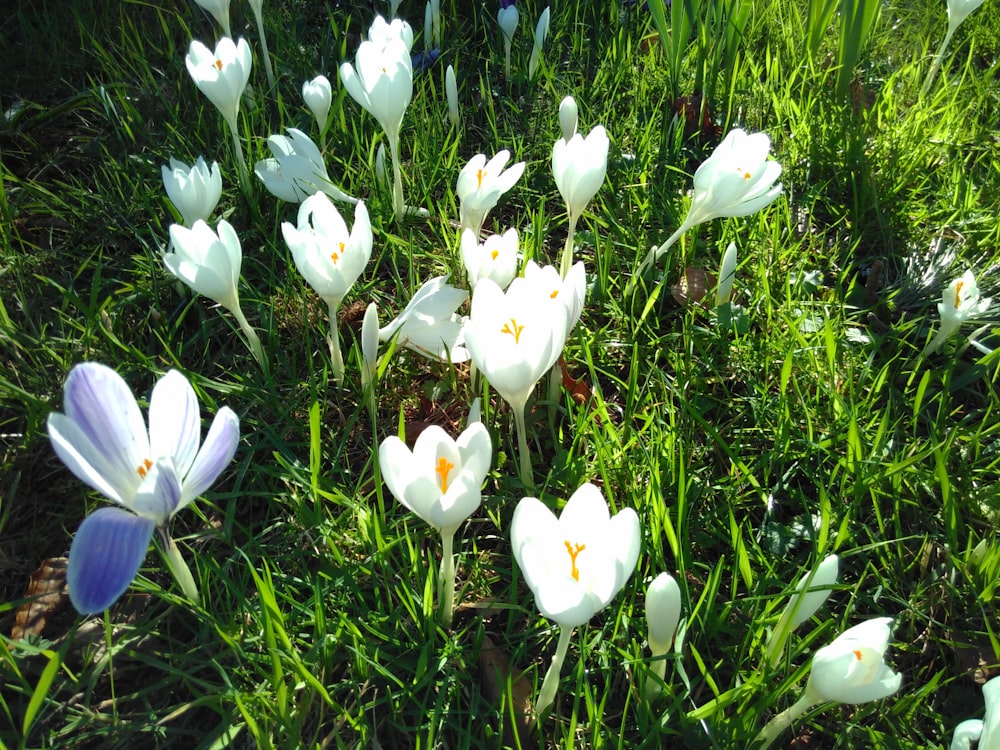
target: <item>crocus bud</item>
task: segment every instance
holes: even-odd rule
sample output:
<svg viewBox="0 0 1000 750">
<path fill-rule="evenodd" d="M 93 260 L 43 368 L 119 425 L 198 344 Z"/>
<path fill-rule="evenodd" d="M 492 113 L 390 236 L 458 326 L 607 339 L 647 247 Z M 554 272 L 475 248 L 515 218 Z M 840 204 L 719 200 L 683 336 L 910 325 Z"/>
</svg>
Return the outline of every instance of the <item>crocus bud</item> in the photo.
<svg viewBox="0 0 1000 750">
<path fill-rule="evenodd" d="M 716 293 L 715 306 L 719 307 L 729 302 L 731 297 L 737 263 L 737 249 L 735 243 L 731 242 L 727 247 L 722 259 L 719 276 L 719 280 Z"/>
<path fill-rule="evenodd" d="M 306 105 L 315 119 L 321 133 L 325 130 L 332 101 L 332 85 L 325 75 L 318 75 L 313 79 L 304 83 L 302 89 L 302 95 Z"/>
<path fill-rule="evenodd" d="M 648 633 L 647 640 L 654 660 L 650 667 L 658 680 L 650 676 L 646 683 L 647 698 L 651 700 L 659 695 L 665 674 L 666 662 L 664 658 L 669 651 L 679 622 L 681 610 L 680 590 L 674 578 L 668 573 L 664 572 L 655 578 L 648 588 L 646 598 L 646 614 Z"/>
<path fill-rule="evenodd" d="M 429 54 L 433 46 L 433 12 L 430 0 L 428 1 L 425 7 L 424 24 L 423 31 L 425 51 Z"/>
<path fill-rule="evenodd" d="M 559 105 L 559 119 L 563 140 L 568 142 L 576 133 L 578 118 L 578 108 L 573 96 L 566 96 Z"/>
<path fill-rule="evenodd" d="M 547 6 L 540 16 L 535 29 L 534 43 L 531 55 L 529 59 L 529 71 L 528 76 L 529 80 L 533 80 L 536 71 L 539 63 L 540 57 L 549 28 L 550 8 Z"/>
<path fill-rule="evenodd" d="M 771 642 L 768 647 L 768 657 L 772 665 L 776 665 L 781 654 L 782 648 L 789 634 L 819 610 L 831 593 L 832 587 L 836 584 L 839 573 L 839 558 L 835 555 L 829 555 L 812 571 L 803 576 L 797 583 L 790 600 L 772 634 Z"/>
<path fill-rule="evenodd" d="M 374 380 L 377 364 L 379 337 L 379 323 L 376 303 L 372 302 L 368 305 L 363 319 L 361 336 L 362 360 L 361 376 L 363 389 L 367 389 Z"/>
<path fill-rule="evenodd" d="M 459 125 L 459 113 L 457 83 L 453 66 L 449 65 L 446 71 L 446 82 L 445 82 L 449 119 L 452 125 L 456 127 Z"/>
<path fill-rule="evenodd" d="M 388 186 L 388 178 L 385 161 L 385 144 L 381 142 L 376 152 L 375 167 L 376 176 L 380 184 L 384 186 Z"/>
</svg>

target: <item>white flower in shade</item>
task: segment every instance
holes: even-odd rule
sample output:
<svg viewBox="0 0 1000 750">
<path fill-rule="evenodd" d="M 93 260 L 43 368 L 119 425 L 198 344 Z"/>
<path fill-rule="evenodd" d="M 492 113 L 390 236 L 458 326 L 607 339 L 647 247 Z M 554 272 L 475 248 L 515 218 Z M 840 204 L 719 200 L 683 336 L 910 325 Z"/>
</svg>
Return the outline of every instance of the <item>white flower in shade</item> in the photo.
<svg viewBox="0 0 1000 750">
<path fill-rule="evenodd" d="M 818 650 L 814 655 L 806 688 L 797 702 L 773 718 L 755 740 L 765 749 L 800 716 L 812 707 L 825 703 L 861 704 L 881 699 L 897 692 L 903 677 L 886 665 L 884 659 L 891 635 L 892 618 L 882 617 L 865 621 L 845 631 L 830 644 Z"/>
<path fill-rule="evenodd" d="M 456 363 L 467 361 L 469 356 L 464 343 L 464 321 L 454 311 L 468 299 L 468 292 L 446 284 L 448 276 L 439 276 L 425 282 L 398 316 L 379 330 L 379 340 L 385 342 L 397 336 L 397 344 L 417 352 L 429 358 Z"/>
<path fill-rule="evenodd" d="M 199 219 L 190 229 L 174 223 L 170 228 L 170 247 L 163 257 L 167 269 L 196 292 L 213 300 L 234 314 L 240 309 L 238 286 L 242 261 L 242 249 L 238 234 L 226 220 L 219 221 L 217 231 Z"/>
<path fill-rule="evenodd" d="M 196 3 L 212 15 L 221 26 L 226 37 L 231 37 L 231 30 L 229 17 L 230 9 L 230 0 L 195 0 Z"/>
<path fill-rule="evenodd" d="M 571 267 L 565 278 L 562 278 L 554 266 L 540 266 L 533 261 L 528 261 L 524 270 L 524 280 L 536 288 L 538 297 L 547 298 L 565 309 L 567 329 L 566 333 L 567 339 L 579 320 L 585 300 L 586 290 L 586 277 L 584 263 L 580 260 Z"/>
<path fill-rule="evenodd" d="M 370 383 L 374 382 L 378 362 L 379 330 L 379 322 L 376 303 L 372 302 L 368 305 L 363 319 L 361 337 L 362 361 L 362 388 L 367 389 Z"/>
<path fill-rule="evenodd" d="M 737 248 L 735 242 L 730 242 L 724 253 L 721 263 L 715 301 L 716 308 L 730 302 L 734 282 L 737 263 Z"/>
<path fill-rule="evenodd" d="M 990 304 L 990 298 L 982 298 L 974 275 L 971 270 L 967 270 L 961 277 L 952 281 L 942 293 L 942 302 L 938 304 L 940 319 L 940 327 L 933 339 L 928 343 L 923 352 L 924 357 L 933 352 L 957 331 L 968 320 L 986 311 Z"/>
<path fill-rule="evenodd" d="M 355 204 L 359 200 L 347 194 L 330 180 L 320 149 L 304 132 L 294 128 L 288 128 L 288 136 L 273 134 L 267 140 L 273 157 L 258 161 L 253 170 L 269 192 L 281 200 L 296 203 L 300 202 L 317 192 L 322 192 L 335 200 Z"/>
<path fill-rule="evenodd" d="M 772 665 L 776 665 L 781 655 L 783 646 L 788 636 L 792 632 L 819 610 L 832 592 L 832 587 L 836 585 L 839 573 L 839 558 L 835 555 L 829 555 L 820 562 L 815 569 L 802 576 L 795 586 L 791 597 L 772 633 L 768 649 L 768 657 Z"/>
<path fill-rule="evenodd" d="M 297 226 L 285 221 L 281 227 L 284 239 L 292 253 L 296 267 L 309 284 L 331 308 L 336 309 L 367 266 L 372 252 L 373 236 L 368 213 L 363 200 L 356 204 L 354 225 L 350 232 L 339 212 L 324 193 L 317 193 L 301 202 L 297 219 Z"/>
<path fill-rule="evenodd" d="M 324 75 L 319 75 L 311 80 L 303 83 L 302 94 L 304 102 L 316 121 L 320 132 L 325 130 L 332 102 L 332 87 L 328 78 Z"/>
<path fill-rule="evenodd" d="M 573 629 L 586 623 L 621 591 L 636 567 L 641 541 L 639 518 L 633 509 L 627 507 L 612 517 L 602 492 L 593 484 L 585 483 L 570 497 L 558 518 L 544 503 L 533 497 L 524 497 L 519 501 L 511 522 L 511 542 L 514 556 L 541 614 L 560 625 L 560 637 L 557 649 L 536 701 L 536 713 L 542 714 L 553 701 L 562 665 Z"/>
<path fill-rule="evenodd" d="M 462 259 L 467 272 L 470 287 L 474 287 L 481 278 L 490 278 L 502 289 L 506 288 L 517 274 L 518 233 L 516 229 L 512 228 L 502 235 L 491 235 L 482 243 L 478 242 L 474 233 L 469 229 L 463 230 L 460 248 Z"/>
<path fill-rule="evenodd" d="M 481 504 L 481 488 L 492 461 L 492 445 L 488 430 L 481 422 L 472 422 L 455 441 L 441 428 L 435 425 L 429 426 L 419 435 L 411 452 L 399 437 L 391 436 L 384 440 L 379 449 L 379 461 L 386 483 L 394 497 L 408 509 L 442 534 L 443 554 L 439 577 L 441 594 L 441 620 L 446 627 L 451 623 L 455 583 L 453 539 L 458 528 Z"/>
<path fill-rule="evenodd" d="M 529 60 L 529 69 L 528 76 L 529 80 L 533 80 L 539 63 L 540 58 L 549 29 L 550 7 L 548 5 L 541 14 L 536 25 L 534 37 L 534 43 Z"/>
<path fill-rule="evenodd" d="M 414 38 L 412 27 L 404 19 L 394 18 L 391 22 L 387 22 L 382 16 L 376 16 L 368 31 L 368 40 L 379 45 L 385 45 L 395 40 L 402 42 L 409 53 L 412 49 Z"/>
<path fill-rule="evenodd" d="M 457 82 L 453 66 L 448 64 L 446 71 L 446 94 L 449 120 L 452 125 L 456 127 L 459 125 L 459 112 Z"/>
<path fill-rule="evenodd" d="M 948 0 L 948 15 L 949 25 L 956 27 L 969 15 L 983 4 L 985 0 Z M 987 750 L 984 747 L 980 750 Z"/>
<path fill-rule="evenodd" d="M 1000 677 L 995 677 L 983 684 L 983 692 L 985 703 L 985 714 L 983 720 L 969 720 L 961 722 L 955 728 L 951 745 L 951 750 L 970 750 L 973 742 L 978 742 L 977 746 L 978 750 L 996 750 L 1000 745 Z"/>
<path fill-rule="evenodd" d="M 236 44 L 227 36 L 218 41 L 214 51 L 209 49 L 198 40 L 192 40 L 185 61 L 188 72 L 198 88 L 217 108 L 233 131 L 237 131 L 237 120 L 241 98 L 249 79 L 252 65 L 251 51 L 245 39 L 240 38 Z"/>
<path fill-rule="evenodd" d="M 571 219 L 579 217 L 602 184 L 606 176 L 609 145 L 609 139 L 603 126 L 597 125 L 585 139 L 578 132 L 568 140 L 560 139 L 556 141 L 552 154 L 552 169 L 556 184 L 567 206 Z"/>
<path fill-rule="evenodd" d="M 203 157 L 199 156 L 195 164 L 190 167 L 171 157 L 169 167 L 164 164 L 161 168 L 162 180 L 169 199 L 181 214 L 185 225 L 190 227 L 198 220 L 207 221 L 215 209 L 221 197 L 222 187 L 221 173 L 217 162 L 213 162 L 209 169 Z"/>
<path fill-rule="evenodd" d="M 700 224 L 716 218 L 747 216 L 762 209 L 774 201 L 782 192 L 782 186 L 775 183 L 782 171 L 781 163 L 768 159 L 770 148 L 770 138 L 763 132 L 748 134 L 740 129 L 733 129 L 697 170 L 693 178 L 694 192 L 689 211 L 683 222 L 665 243 L 651 249 L 635 274 L 637 278 L 670 248 L 683 233 Z"/>
<path fill-rule="evenodd" d="M 648 633 L 647 641 L 654 656 L 665 654 L 670 648 L 680 620 L 681 610 L 681 599 L 679 586 L 674 578 L 667 572 L 658 575 L 648 587 L 646 597 L 646 613 Z"/>
<path fill-rule="evenodd" d="M 576 133 L 578 121 L 578 106 L 572 96 L 566 96 L 559 105 L 559 121 L 563 140 L 568 143 Z"/>
<path fill-rule="evenodd" d="M 460 202 L 460 214 L 461 226 L 472 230 L 477 237 L 487 215 L 496 205 L 502 195 L 511 189 L 524 172 L 525 162 L 518 162 L 505 169 L 511 153 L 505 149 L 499 152 L 487 162 L 485 154 L 477 154 L 461 170 L 457 181 L 456 192 Z"/>
<path fill-rule="evenodd" d="M 951 745 L 949 750 L 972 750 L 973 743 L 978 743 L 981 737 L 983 729 L 983 721 L 974 719 L 960 722 L 955 728 Z"/>
<path fill-rule="evenodd" d="M 105 610 L 127 590 L 144 559 L 155 529 L 165 530 L 174 515 L 207 490 L 231 462 L 239 439 L 239 419 L 229 407 L 220 408 L 202 444 L 199 405 L 193 388 L 182 374 L 173 369 L 157 381 L 150 398 L 148 430 L 135 398 L 123 379 L 111 368 L 95 363 L 83 363 L 72 368 L 64 388 L 64 413 L 50 413 L 47 428 L 55 452 L 75 476 L 118 505 L 114 508 L 103 508 L 89 515 L 82 523 L 70 548 L 67 576 L 70 599 L 78 611 L 87 615 Z"/>
<path fill-rule="evenodd" d="M 497 19 L 503 38 L 505 50 L 505 78 L 510 79 L 510 64 L 512 40 L 517 28 L 519 20 L 519 13 L 516 6 L 513 2 L 505 7 L 501 7 L 498 12 Z"/>
</svg>

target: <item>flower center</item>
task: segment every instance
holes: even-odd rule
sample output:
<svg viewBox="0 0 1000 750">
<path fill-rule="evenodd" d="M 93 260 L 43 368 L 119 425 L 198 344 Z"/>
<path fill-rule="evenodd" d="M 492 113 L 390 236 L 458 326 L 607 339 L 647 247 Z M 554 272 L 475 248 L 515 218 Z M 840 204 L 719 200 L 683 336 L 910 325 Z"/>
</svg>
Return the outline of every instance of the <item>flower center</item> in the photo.
<svg viewBox="0 0 1000 750">
<path fill-rule="evenodd" d="M 512 335 L 515 340 L 515 344 L 519 344 L 519 337 L 524 328 L 524 325 L 519 325 L 515 319 L 511 318 L 509 322 L 504 324 L 503 328 L 501 329 L 501 333 Z M 514 327 L 510 327 L 512 323 Z"/>
<path fill-rule="evenodd" d="M 557 289 L 552 291 L 550 295 L 550 299 L 554 299 L 558 296 L 559 290 Z"/>
<path fill-rule="evenodd" d="M 576 563 L 577 558 L 580 553 L 586 549 L 586 544 L 572 544 L 567 540 L 563 542 L 570 557 L 571 565 L 571 575 L 575 581 L 579 581 L 579 570 Z"/>
<path fill-rule="evenodd" d="M 153 464 L 149 458 L 144 459 L 141 465 L 137 467 L 137 472 L 140 477 L 144 479 L 147 475 L 149 470 L 152 468 Z"/>
<path fill-rule="evenodd" d="M 440 478 L 441 489 L 442 493 L 446 493 L 448 488 L 448 478 L 450 471 L 454 468 L 454 464 L 448 462 L 446 458 L 440 457 L 437 462 L 435 472 Z"/>
<path fill-rule="evenodd" d="M 960 280 L 956 285 L 955 292 L 955 308 L 957 309 L 960 305 L 961 300 L 960 298 L 961 292 L 965 282 Z"/>
<path fill-rule="evenodd" d="M 482 186 L 484 178 L 487 173 L 482 168 L 477 171 L 477 189 L 480 189 Z"/>
<path fill-rule="evenodd" d="M 492 260 L 496 260 L 499 254 L 498 250 L 493 249 L 495 250 L 491 251 L 491 256 Z"/>
<path fill-rule="evenodd" d="M 223 63 L 221 59 L 216 59 L 214 63 L 214 66 L 221 72 L 223 69 Z"/>
<path fill-rule="evenodd" d="M 862 661 L 862 652 L 857 649 L 853 651 L 853 653 L 858 661 Z"/>
<path fill-rule="evenodd" d="M 330 257 L 334 264 L 338 264 L 340 255 L 344 253 L 345 243 L 341 242 L 337 244 L 339 248 L 339 253 L 335 252 L 331 253 Z"/>
</svg>

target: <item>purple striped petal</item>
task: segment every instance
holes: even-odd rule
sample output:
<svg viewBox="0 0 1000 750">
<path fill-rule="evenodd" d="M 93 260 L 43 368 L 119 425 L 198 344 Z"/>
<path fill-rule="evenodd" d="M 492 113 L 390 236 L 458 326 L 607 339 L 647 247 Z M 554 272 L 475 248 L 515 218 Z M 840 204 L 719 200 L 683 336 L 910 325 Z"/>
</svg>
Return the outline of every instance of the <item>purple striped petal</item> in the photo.
<svg viewBox="0 0 1000 750">
<path fill-rule="evenodd" d="M 152 391 L 149 408 L 149 432 L 151 456 L 172 456 L 177 474 L 184 477 L 190 469 L 199 448 L 201 427 L 198 401 L 194 390 L 186 378 L 178 371 L 172 370 L 158 380 Z"/>
<path fill-rule="evenodd" d="M 189 472 L 183 479 L 183 489 L 177 509 L 184 507 L 208 489 L 232 460 L 235 454 L 239 439 L 239 418 L 229 407 L 223 407 L 216 415 L 204 442 Z"/>
<path fill-rule="evenodd" d="M 135 398 L 122 378 L 112 368 L 96 363 L 84 363 L 73 367 L 67 379 L 64 390 L 64 414 L 51 414 L 49 420 L 49 430 L 54 450 L 77 477 L 115 501 L 127 504 L 141 482 L 146 462 L 150 455 L 146 427 Z"/>
<path fill-rule="evenodd" d="M 75 608 L 82 614 L 96 614 L 108 608 L 121 596 L 131 583 L 144 559 L 155 527 L 154 522 L 117 508 L 102 508 L 89 515 L 80 526 L 70 548 L 67 576 L 70 598 Z"/>
</svg>

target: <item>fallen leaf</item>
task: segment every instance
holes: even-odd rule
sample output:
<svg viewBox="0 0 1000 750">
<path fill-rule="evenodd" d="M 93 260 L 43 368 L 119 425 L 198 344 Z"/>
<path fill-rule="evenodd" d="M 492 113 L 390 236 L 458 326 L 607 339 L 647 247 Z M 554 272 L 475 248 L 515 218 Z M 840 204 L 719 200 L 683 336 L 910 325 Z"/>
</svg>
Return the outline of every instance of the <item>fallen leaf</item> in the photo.
<svg viewBox="0 0 1000 750">
<path fill-rule="evenodd" d="M 531 700 L 532 696 L 532 685 L 522 674 L 512 675 L 508 658 L 493 642 L 488 636 L 484 635 L 479 657 L 482 684 L 485 697 L 496 706 L 503 717 L 503 747 L 537 748 L 533 733 L 535 718 Z M 509 719 L 513 716 L 513 726 Z M 509 697 L 510 705 L 506 704 Z"/>
<path fill-rule="evenodd" d="M 567 364 L 561 356 L 559 362 L 561 368 L 562 378 L 562 386 L 570 393 L 571 397 L 576 403 L 581 405 L 589 402 L 592 396 L 592 392 L 590 388 L 583 379 L 575 379 L 570 375 Z"/>
<path fill-rule="evenodd" d="M 12 640 L 20 640 L 31 635 L 40 636 L 50 618 L 56 614 L 68 601 L 68 591 L 66 585 L 66 577 L 67 557 L 48 558 L 31 574 L 25 596 L 29 601 L 19 607 L 16 612 L 11 634 Z"/>
<path fill-rule="evenodd" d="M 675 301 L 683 307 L 700 303 L 710 292 L 714 292 L 716 285 L 716 280 L 713 274 L 705 270 L 688 266 L 685 270 L 684 274 L 677 283 L 671 286 L 671 293 Z"/>
</svg>

